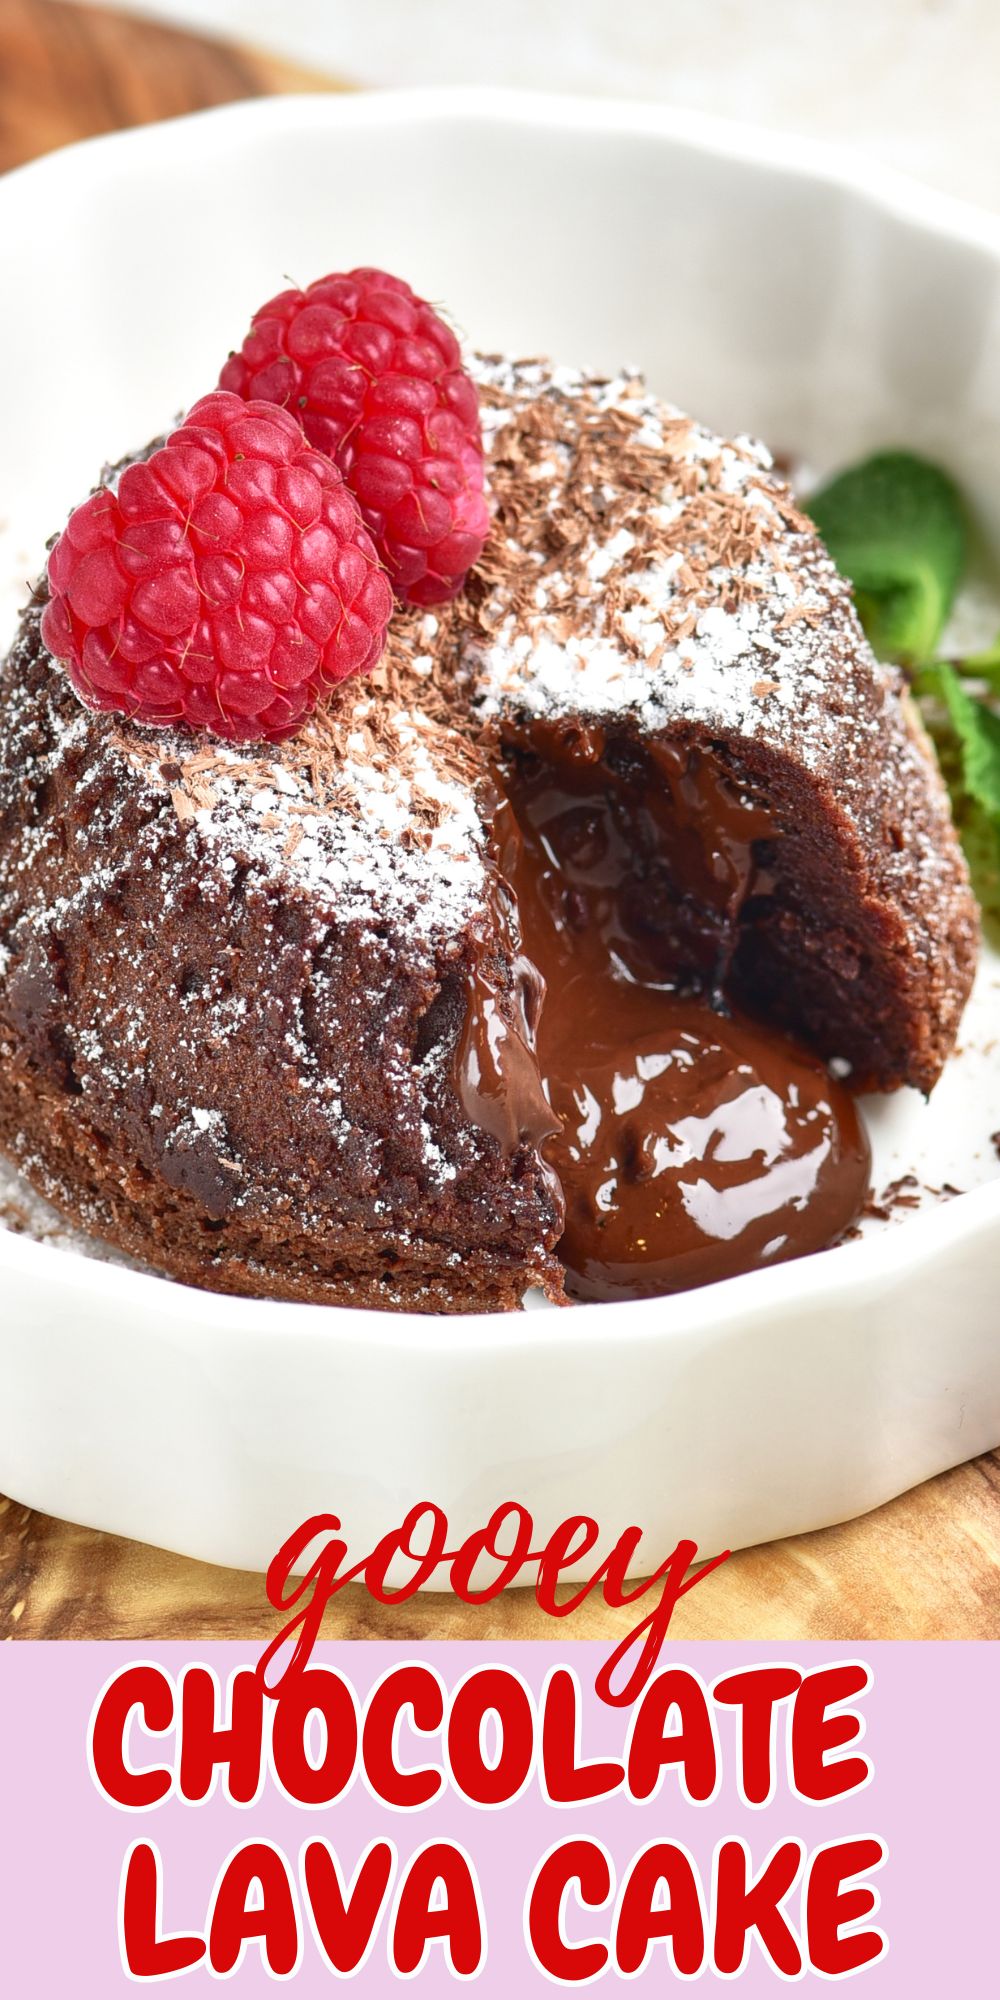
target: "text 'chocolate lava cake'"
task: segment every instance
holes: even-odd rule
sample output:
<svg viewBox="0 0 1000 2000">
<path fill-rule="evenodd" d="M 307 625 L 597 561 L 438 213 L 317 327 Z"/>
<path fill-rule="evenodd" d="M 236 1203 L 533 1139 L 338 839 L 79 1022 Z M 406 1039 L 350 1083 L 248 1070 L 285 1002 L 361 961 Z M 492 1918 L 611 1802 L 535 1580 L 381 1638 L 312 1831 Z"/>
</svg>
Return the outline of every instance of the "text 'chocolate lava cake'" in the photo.
<svg viewBox="0 0 1000 2000">
<path fill-rule="evenodd" d="M 0 1149 L 77 1225 L 182 1282 L 253 1296 L 444 1312 L 517 1307 L 532 1285 L 556 1301 L 662 1294 L 824 1247 L 853 1224 L 866 1197 L 871 1159 L 852 1093 L 933 1086 L 952 1047 L 976 965 L 977 917 L 937 769 L 896 672 L 875 663 L 842 580 L 763 449 L 725 441 L 651 398 L 634 375 L 611 380 L 489 357 L 461 363 L 452 335 L 404 286 L 368 271 L 275 300 L 170 446 L 109 479 L 69 523 L 6 663 L 0 685 Z"/>
</svg>

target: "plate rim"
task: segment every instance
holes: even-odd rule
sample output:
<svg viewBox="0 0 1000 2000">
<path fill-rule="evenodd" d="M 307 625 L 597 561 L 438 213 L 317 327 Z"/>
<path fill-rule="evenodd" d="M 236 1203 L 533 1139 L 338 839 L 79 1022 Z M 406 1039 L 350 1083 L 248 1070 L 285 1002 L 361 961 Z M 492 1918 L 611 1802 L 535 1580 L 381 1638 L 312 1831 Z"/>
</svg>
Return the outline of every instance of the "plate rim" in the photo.
<svg viewBox="0 0 1000 2000">
<path fill-rule="evenodd" d="M 452 85 L 282 93 L 246 98 L 67 143 L 0 174 L 0 201 L 27 182 L 61 170 L 68 157 L 90 156 L 95 162 L 122 149 L 153 150 L 183 130 L 254 123 L 335 124 L 457 123 L 468 117 L 551 130 L 596 132 L 607 137 L 643 137 L 817 181 L 858 195 L 891 215 L 1000 257 L 1000 213 L 938 188 L 843 143 L 783 131 L 705 111 L 619 95 L 603 96 L 485 85 Z"/>
</svg>

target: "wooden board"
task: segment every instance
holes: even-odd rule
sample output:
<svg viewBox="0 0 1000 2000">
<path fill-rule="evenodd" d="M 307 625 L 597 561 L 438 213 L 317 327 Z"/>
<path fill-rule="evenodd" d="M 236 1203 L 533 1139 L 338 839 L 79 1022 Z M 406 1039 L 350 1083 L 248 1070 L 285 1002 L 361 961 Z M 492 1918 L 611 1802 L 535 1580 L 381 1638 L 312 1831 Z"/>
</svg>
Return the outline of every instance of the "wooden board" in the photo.
<svg viewBox="0 0 1000 2000">
<path fill-rule="evenodd" d="M 993 1454 L 942 1476 L 859 1521 L 738 1554 L 681 1600 L 671 1627 L 672 1639 L 761 1640 L 1000 1639 L 1000 1455 Z M 0 1638 L 265 1639 L 281 1624 L 266 1603 L 262 1578 L 216 1568 L 58 1522 L 0 1499 Z M 416 1643 L 433 1639 L 602 1639 L 612 1643 L 636 1623 L 635 1613 L 613 1612 L 594 1601 L 558 1624 L 538 1609 L 529 1590 L 510 1592 L 494 1606 L 476 1610 L 440 1594 L 422 1594 L 409 1604 L 384 1610 L 355 1584 L 335 1599 L 325 1621 L 325 1636 Z"/>
<path fill-rule="evenodd" d="M 16 166 L 32 157 L 78 139 L 244 98 L 285 91 L 339 88 L 337 82 L 273 58 L 98 8 L 62 4 L 62 0 L 0 0 L 0 171 Z"/>
<path fill-rule="evenodd" d="M 675 1639 L 1000 1639 L 1000 1452 L 944 1475 L 859 1521 L 739 1554 L 680 1603 L 671 1631 Z M 243 97 L 303 88 L 340 87 L 266 56 L 58 0 L 0 0 L 0 169 L 74 139 Z M 0 1498 L 0 1638 L 265 1638 L 279 1623 L 267 1606 L 261 1578 L 220 1570 L 49 1519 Z M 516 1592 L 481 1612 L 436 1595 L 384 1612 L 356 1585 L 337 1599 L 325 1626 L 329 1636 L 416 1642 L 433 1638 L 616 1638 L 635 1621 L 591 1604 L 558 1626 L 537 1610 L 530 1592 Z"/>
</svg>

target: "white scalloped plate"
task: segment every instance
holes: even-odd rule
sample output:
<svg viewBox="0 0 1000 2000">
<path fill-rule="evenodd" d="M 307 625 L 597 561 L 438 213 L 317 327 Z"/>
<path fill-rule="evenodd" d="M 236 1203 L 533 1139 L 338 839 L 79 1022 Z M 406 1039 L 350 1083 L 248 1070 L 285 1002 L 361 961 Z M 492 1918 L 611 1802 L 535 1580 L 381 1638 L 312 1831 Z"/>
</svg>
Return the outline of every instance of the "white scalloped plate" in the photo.
<svg viewBox="0 0 1000 2000">
<path fill-rule="evenodd" d="M 0 182 L 0 230 L 12 279 L 0 330 L 0 376 L 5 398 L 0 489 L 0 614 L 7 637 L 22 581 L 38 568 L 44 541 L 105 460 L 126 452 L 204 390 L 256 304 L 282 282 L 365 261 L 398 269 L 458 312 L 476 343 L 609 367 L 636 360 L 661 392 L 724 430 L 752 430 L 823 469 L 879 443 L 909 443 L 946 461 L 971 497 L 987 542 L 1000 549 L 1000 222 L 822 150 L 643 106 L 458 92 L 271 100 L 155 127 L 56 154 Z M 227 1300 L 0 1230 L 0 1491 L 57 1514 L 227 1564 L 262 1568 L 289 1530 L 315 1511 L 338 1512 L 360 1554 L 418 1499 L 435 1499 L 462 1536 L 508 1497 L 529 1505 L 543 1534 L 570 1512 L 592 1512 L 608 1535 L 641 1523 L 646 1568 L 686 1535 L 709 1554 L 854 1515 L 1000 1439 L 1000 1163 L 989 1135 L 1000 1126 L 1000 1062 L 993 1047 L 1000 960 L 987 956 L 957 1055 L 929 1107 L 908 1093 L 873 1110 L 877 1187 L 911 1171 L 921 1184 L 962 1188 L 835 1251 L 675 1299 L 503 1317 L 426 1318 Z"/>
</svg>

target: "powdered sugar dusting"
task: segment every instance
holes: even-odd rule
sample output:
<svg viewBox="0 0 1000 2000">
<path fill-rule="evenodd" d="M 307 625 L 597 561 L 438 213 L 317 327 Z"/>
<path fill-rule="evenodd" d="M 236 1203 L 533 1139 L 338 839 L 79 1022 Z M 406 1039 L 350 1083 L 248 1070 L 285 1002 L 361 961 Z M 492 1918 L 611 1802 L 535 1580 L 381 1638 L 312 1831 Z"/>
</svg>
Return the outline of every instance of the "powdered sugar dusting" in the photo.
<svg viewBox="0 0 1000 2000">
<path fill-rule="evenodd" d="M 499 714 L 512 705 L 528 715 L 580 711 L 595 717 L 631 716 L 650 732 L 686 715 L 719 732 L 758 736 L 795 713 L 799 753 L 818 763 L 831 725 L 817 701 L 842 666 L 834 640 L 848 619 L 853 649 L 868 651 L 853 618 L 849 593 L 762 447 L 743 437 L 728 443 L 645 393 L 640 378 L 627 373 L 610 380 L 500 360 L 479 365 L 491 453 L 504 476 L 503 549 L 494 551 L 489 592 L 478 606 L 478 626 L 464 639 L 463 658 L 480 686 L 483 714 Z M 512 498 L 515 472 L 521 499 Z"/>
<path fill-rule="evenodd" d="M 26 1176 L 29 1172 L 38 1180 L 44 1180 L 41 1162 L 23 1156 L 24 1174 L 18 1173 L 0 1154 L 0 1229 L 63 1250 L 132 1269 L 142 1268 L 123 1253 L 111 1247 L 96 1234 L 86 1234 L 75 1228 L 39 1193 Z"/>
<path fill-rule="evenodd" d="M 352 683 L 290 743 L 253 752 L 132 729 L 115 732 L 113 749 L 154 789 L 168 789 L 177 816 L 216 856 L 237 855 L 242 863 L 275 870 L 319 906 L 329 906 L 344 924 L 389 916 L 414 940 L 436 941 L 451 934 L 483 896 L 485 839 L 475 795 L 476 764 L 457 732 L 453 740 L 417 705 L 431 661 L 422 652 L 428 620 L 398 619 L 389 656 L 373 682 Z M 401 684 L 411 669 L 417 678 L 406 691 Z"/>
<path fill-rule="evenodd" d="M 504 717 L 617 718 L 643 736 L 690 721 L 736 745 L 750 739 L 788 757 L 829 789 L 899 912 L 901 950 L 939 968 L 942 992 L 953 982 L 952 936 L 968 923 L 967 896 L 944 795 L 899 695 L 899 677 L 873 661 L 843 583 L 761 446 L 719 438 L 648 396 L 635 376 L 601 379 L 543 365 L 485 359 L 477 363 L 494 513 L 493 534 L 463 596 L 434 614 L 397 612 L 385 658 L 369 679 L 346 683 L 291 742 L 247 750 L 86 713 L 39 649 L 36 609 L 9 664 L 4 722 L 13 748 L 0 775 L 0 811 L 17 830 L 0 889 L 0 982 L 10 941 L 59 1016 L 59 953 L 85 920 L 96 938 L 87 972 L 91 1014 L 73 1014 L 74 1083 L 86 1105 L 130 1101 L 157 1174 L 207 1178 L 230 1214 L 289 1215 L 301 1229 L 328 1220 L 327 1188 L 347 1157 L 356 1183 L 381 1191 L 386 1155 L 409 1133 L 421 1201 L 473 1169 L 478 1134 L 463 1127 L 442 1144 L 441 1106 L 453 1096 L 446 1038 L 421 1051 L 399 990 L 401 968 L 429 1011 L 474 930 L 492 921 L 488 761 Z M 243 1081 L 216 1096 L 211 1064 L 241 1037 L 286 1074 L 301 1176 L 276 1188 L 261 1167 L 256 1137 L 242 1130 Z M 196 895 L 231 943 L 247 933 L 238 902 L 245 879 L 285 926 L 260 955 L 208 952 L 203 976 L 189 989 L 183 912 Z M 376 1130 L 356 1088 L 369 1022 L 387 1102 Z M 384 1211 L 398 1253 L 409 1209 L 399 1193 Z M 169 1007 L 172 1030 L 150 1057 L 153 1006 Z M 287 953 L 282 1007 L 270 951 Z M 121 981 L 121 964 L 145 966 L 147 978 Z M 45 802 L 52 792 L 67 804 L 61 823 Z"/>
<path fill-rule="evenodd" d="M 460 632 L 459 656 L 483 718 L 569 717 L 625 723 L 644 736 L 690 723 L 729 742 L 752 741 L 787 756 L 833 790 L 862 847 L 878 850 L 883 881 L 906 911 L 913 954 L 932 960 L 941 953 L 940 934 L 928 920 L 928 894 L 955 895 L 966 912 L 969 898 L 944 790 L 898 670 L 876 662 L 857 618 L 851 594 L 763 446 L 743 436 L 729 442 L 648 394 L 640 377 L 627 371 L 611 379 L 495 356 L 477 362 L 496 507 L 496 529 L 469 588 L 475 612 Z M 873 784 L 873 749 L 879 752 L 878 784 Z"/>
<path fill-rule="evenodd" d="M 864 741 L 891 726 L 897 751 L 891 783 L 901 812 L 915 772 L 926 794 L 925 758 L 898 718 L 898 675 L 877 665 L 860 631 L 849 593 L 762 447 L 743 437 L 727 442 L 648 394 L 634 373 L 605 379 L 546 364 L 480 357 L 469 364 L 479 384 L 495 516 L 493 535 L 464 596 L 438 614 L 396 613 L 384 661 L 368 681 L 347 683 L 291 743 L 253 751 L 76 716 L 64 740 L 85 736 L 171 804 L 177 820 L 217 863 L 265 868 L 347 923 L 389 920 L 423 950 L 454 934 L 482 902 L 487 860 L 479 791 L 485 764 L 475 738 L 503 712 L 631 718 L 642 732 L 654 732 L 687 718 L 721 734 L 784 745 L 793 730 L 796 757 L 819 774 L 834 771 L 846 808 L 868 809 L 869 762 Z M 913 833 L 933 868 L 938 829 Z"/>
</svg>

